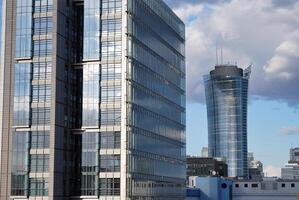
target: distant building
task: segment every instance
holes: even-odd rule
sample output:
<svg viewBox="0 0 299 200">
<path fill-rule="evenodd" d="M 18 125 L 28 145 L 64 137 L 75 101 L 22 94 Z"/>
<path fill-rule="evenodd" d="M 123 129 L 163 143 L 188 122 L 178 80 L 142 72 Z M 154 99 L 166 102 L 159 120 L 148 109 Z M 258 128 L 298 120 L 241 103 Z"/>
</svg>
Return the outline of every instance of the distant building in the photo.
<svg viewBox="0 0 299 200">
<path fill-rule="evenodd" d="M 299 196 L 298 197 L 299 191 L 299 181 L 274 180 L 266 181 L 239 180 L 235 181 L 234 182 L 234 183 L 232 191 L 233 200 L 297 200 Z"/>
<path fill-rule="evenodd" d="M 200 200 L 232 200 L 232 189 L 233 181 L 231 180 L 218 177 L 189 177 L 189 188 L 199 188 L 200 190 Z"/>
<path fill-rule="evenodd" d="M 299 180 L 299 164 L 295 163 L 289 163 L 284 166 L 286 167 L 281 168 L 281 178 L 284 179 L 295 180 Z"/>
<path fill-rule="evenodd" d="M 284 179 L 294 180 L 295 179 L 299 180 L 299 148 L 291 148 L 290 151 L 290 158 L 289 162 L 284 166 L 286 167 L 281 168 L 281 178 Z"/>
<path fill-rule="evenodd" d="M 214 158 L 204 157 L 206 158 L 200 157 L 187 157 L 187 161 L 186 159 L 187 165 L 187 181 L 189 176 L 197 176 L 204 177 L 209 176 L 214 174 L 215 175 L 220 176 L 227 177 L 227 165 L 224 161 L 218 160 Z"/>
<path fill-rule="evenodd" d="M 248 152 L 247 159 L 248 157 L 248 168 L 249 168 L 251 163 L 254 159 L 254 155 L 253 152 Z"/>
<path fill-rule="evenodd" d="M 299 181 L 295 181 L 276 179 L 267 179 L 258 181 L 250 180 L 245 180 L 227 179 L 216 177 L 189 177 L 189 188 L 195 188 L 200 190 L 200 200 L 264 200 L 298 200 L 299 196 Z"/>
<path fill-rule="evenodd" d="M 263 165 L 261 161 L 255 160 L 254 156 L 252 152 L 249 152 L 248 155 L 248 165 L 249 175 L 249 179 L 258 180 L 262 180 L 264 176 L 263 169 Z"/>
<path fill-rule="evenodd" d="M 290 162 L 293 162 L 291 163 L 295 162 L 299 163 L 299 148 L 291 148 L 290 151 Z"/>
<path fill-rule="evenodd" d="M 208 147 L 203 147 L 201 151 L 201 157 L 209 157 L 208 152 Z"/>
<path fill-rule="evenodd" d="M 207 105 L 208 129 L 209 157 L 221 157 L 226 159 L 228 167 L 228 177 L 248 177 L 247 146 L 247 112 L 248 92 L 248 88 L 250 73 L 250 68 L 244 70 L 236 66 L 228 65 L 218 65 L 209 74 L 204 76 L 206 101 Z"/>
</svg>

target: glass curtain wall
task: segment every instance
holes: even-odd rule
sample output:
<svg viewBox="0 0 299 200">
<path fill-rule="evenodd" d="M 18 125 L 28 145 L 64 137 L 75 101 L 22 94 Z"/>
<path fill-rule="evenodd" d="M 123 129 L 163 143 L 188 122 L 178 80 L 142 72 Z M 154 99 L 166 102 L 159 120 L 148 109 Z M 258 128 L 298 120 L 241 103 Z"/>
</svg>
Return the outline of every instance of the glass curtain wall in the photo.
<svg viewBox="0 0 299 200">
<path fill-rule="evenodd" d="M 52 34 L 52 19 L 51 15 L 46 15 L 53 10 L 53 4 L 52 0 L 14 0 L 16 5 L 16 28 L 15 71 L 14 78 L 15 82 L 14 97 L 14 116 L 13 118 L 15 131 L 13 132 L 12 161 L 12 171 L 11 196 L 48 196 L 48 182 L 47 178 L 43 178 L 36 180 L 29 177 L 29 173 L 47 173 L 49 166 L 49 155 L 45 154 L 36 155 L 30 153 L 30 149 L 44 149 L 49 148 L 49 131 L 45 131 L 45 127 L 50 125 L 50 111 L 51 89 L 51 84 L 48 84 L 46 80 L 51 80 L 52 66 L 51 60 L 52 52 L 52 41 L 49 36 Z M 25 132 L 19 129 L 22 127 L 30 128 L 35 127 L 33 131 Z"/>
<path fill-rule="evenodd" d="M 129 1 L 128 29 L 129 35 L 128 39 L 130 48 L 129 51 L 129 78 L 127 85 L 130 97 L 127 104 L 128 114 L 128 125 L 129 149 L 131 153 L 128 156 L 129 163 L 128 172 L 131 178 L 128 178 L 129 191 L 128 197 L 132 199 L 184 199 L 185 176 L 185 78 L 184 25 L 162 1 Z"/>
<path fill-rule="evenodd" d="M 82 127 L 86 131 L 82 133 L 81 179 L 81 195 L 92 196 L 120 196 L 120 179 L 104 179 L 100 178 L 99 174 L 112 173 L 120 171 L 120 155 L 108 154 L 100 154 L 101 150 L 108 149 L 120 149 L 120 124 L 121 76 L 121 21 L 121 0 L 84 0 L 84 15 L 83 74 L 83 105 L 82 114 L 83 118 Z M 89 158 L 93 161 L 95 166 L 87 169 L 88 162 L 86 158 L 85 148 L 93 152 L 88 154 Z M 97 144 L 84 144 L 85 139 L 96 136 L 93 141 L 97 141 Z"/>
<path fill-rule="evenodd" d="M 209 156 L 214 157 L 220 157 L 225 159 L 228 165 L 228 176 L 233 177 L 248 177 L 247 158 L 247 105 L 248 81 L 249 77 L 243 72 L 239 75 L 211 75 L 205 76 L 205 85 L 207 104 L 208 127 L 209 135 Z M 231 66 L 216 66 L 216 71 L 219 69 L 231 68 Z"/>
</svg>

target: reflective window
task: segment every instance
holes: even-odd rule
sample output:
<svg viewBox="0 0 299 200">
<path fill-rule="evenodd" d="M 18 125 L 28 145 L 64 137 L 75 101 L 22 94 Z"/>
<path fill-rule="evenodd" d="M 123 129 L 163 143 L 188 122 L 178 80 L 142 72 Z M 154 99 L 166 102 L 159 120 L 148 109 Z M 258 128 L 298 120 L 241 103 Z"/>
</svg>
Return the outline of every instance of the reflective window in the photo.
<svg viewBox="0 0 299 200">
<path fill-rule="evenodd" d="M 101 125 L 112 126 L 116 125 L 120 125 L 121 119 L 121 112 L 120 108 L 116 108 L 112 109 L 107 109 L 107 110 L 102 109 L 101 112 Z"/>
<path fill-rule="evenodd" d="M 120 13 L 122 8 L 121 9 L 122 3 L 121 5 L 122 1 L 120 0 L 102 0 L 102 13 L 105 14 L 111 14 Z"/>
<path fill-rule="evenodd" d="M 34 43 L 34 56 L 41 57 L 46 57 L 51 56 L 52 52 L 52 40 L 48 39 L 44 40 L 35 40 Z"/>
<path fill-rule="evenodd" d="M 39 18 L 34 18 L 34 34 L 37 35 L 41 35 L 50 33 L 52 30 L 53 23 L 52 22 L 52 17 L 43 17 Z"/>
<path fill-rule="evenodd" d="M 91 175 L 87 174 L 82 174 L 81 177 L 81 195 L 88 196 L 95 196 L 97 192 L 96 186 L 97 184 L 97 176 L 95 174 Z"/>
<path fill-rule="evenodd" d="M 45 178 L 30 178 L 30 196 L 48 196 L 48 180 Z"/>
<path fill-rule="evenodd" d="M 102 36 L 109 36 L 113 34 L 114 36 L 122 34 L 121 33 L 122 23 L 122 19 L 120 18 L 116 18 L 118 19 L 112 19 L 102 20 Z"/>
<path fill-rule="evenodd" d="M 32 88 L 32 102 L 50 102 L 51 98 L 51 85 L 33 85 Z"/>
<path fill-rule="evenodd" d="M 118 85 L 111 85 L 101 86 L 101 103 L 114 102 L 120 101 L 121 99 L 121 88 L 120 81 Z"/>
<path fill-rule="evenodd" d="M 81 195 L 90 195 L 92 196 L 97 194 L 98 177 L 99 167 L 98 155 L 99 145 L 99 134 L 100 133 L 97 132 L 93 133 L 83 133 L 82 136 L 82 143 L 81 174 Z"/>
<path fill-rule="evenodd" d="M 120 179 L 118 178 L 101 178 L 100 181 L 100 195 L 105 196 L 116 196 L 120 195 Z"/>
<path fill-rule="evenodd" d="M 18 58 L 25 58 L 29 57 L 30 59 L 32 52 L 32 0 L 15 0 L 16 2 L 16 45 L 15 49 L 16 55 L 14 55 Z"/>
<path fill-rule="evenodd" d="M 53 0 L 34 0 L 35 4 L 34 5 L 34 12 L 36 13 L 40 13 L 51 12 L 53 8 Z"/>
<path fill-rule="evenodd" d="M 83 59 L 88 60 L 90 59 L 95 60 L 99 60 L 100 58 L 100 17 L 101 17 L 100 13 L 101 1 L 97 0 L 86 0 L 84 3 L 84 48 Z"/>
<path fill-rule="evenodd" d="M 120 155 L 100 155 L 100 172 L 119 172 L 120 170 Z"/>
<path fill-rule="evenodd" d="M 12 160 L 11 189 L 11 195 L 14 196 L 26 196 L 27 194 L 28 185 L 29 161 L 28 157 L 29 155 L 29 132 L 14 132 L 13 135 L 12 140 L 12 144 L 14 148 L 12 150 Z"/>
<path fill-rule="evenodd" d="M 30 171 L 33 172 L 48 172 L 49 170 L 49 155 L 31 155 L 30 158 Z"/>
<path fill-rule="evenodd" d="M 82 112 L 83 118 L 83 126 L 99 126 L 99 117 L 100 85 L 100 68 L 99 64 L 96 64 L 92 65 L 84 65 L 83 68 L 83 114 Z"/>
<path fill-rule="evenodd" d="M 52 63 L 50 62 L 35 62 L 37 63 L 33 63 L 33 80 L 45 80 L 45 79 L 49 80 L 51 79 L 52 69 Z"/>
<path fill-rule="evenodd" d="M 102 64 L 101 67 L 101 80 L 120 80 L 121 78 L 121 64 Z"/>
<path fill-rule="evenodd" d="M 101 132 L 100 136 L 100 148 L 103 149 L 115 149 L 120 148 L 120 132 Z"/>
<path fill-rule="evenodd" d="M 120 57 L 121 55 L 121 41 L 105 41 L 101 43 L 102 53 L 102 57 L 105 58 L 110 58 L 115 59 L 115 57 Z"/>
<path fill-rule="evenodd" d="M 46 125 L 50 123 L 50 113 L 51 109 L 47 107 L 39 107 L 37 108 L 32 108 L 32 124 L 35 125 Z"/>
<path fill-rule="evenodd" d="M 29 126 L 30 116 L 30 106 L 31 74 L 31 63 L 24 63 L 20 64 L 15 64 L 15 79 L 14 100 L 14 126 Z"/>
<path fill-rule="evenodd" d="M 34 149 L 42 149 L 49 148 L 49 131 L 37 131 L 39 132 L 34 131 L 32 132 L 31 133 L 31 148 Z"/>
</svg>

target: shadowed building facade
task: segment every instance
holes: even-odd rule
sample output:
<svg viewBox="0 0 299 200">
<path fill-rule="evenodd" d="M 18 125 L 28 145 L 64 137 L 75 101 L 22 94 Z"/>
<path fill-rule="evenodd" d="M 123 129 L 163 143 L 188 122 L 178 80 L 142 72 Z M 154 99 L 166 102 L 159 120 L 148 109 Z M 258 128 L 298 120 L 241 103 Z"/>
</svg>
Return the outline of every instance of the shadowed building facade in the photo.
<svg viewBox="0 0 299 200">
<path fill-rule="evenodd" d="M 1 160 L 0 165 L 0 199 L 100 199 L 119 200 L 160 199 L 167 200 L 173 199 L 182 200 L 185 196 L 185 36 L 185 27 L 183 23 L 162 0 L 3 0 L 3 35 L 0 78 L 0 139 Z"/>
<path fill-rule="evenodd" d="M 248 85 L 250 73 L 250 67 L 244 71 L 236 66 L 226 65 L 220 65 L 215 67 L 215 69 L 211 71 L 209 75 L 204 76 L 204 77 L 207 111 L 208 123 L 208 129 L 209 157 L 217 157 L 224 158 L 228 166 L 228 177 L 248 177 L 247 150 L 247 113 L 248 91 Z"/>
</svg>

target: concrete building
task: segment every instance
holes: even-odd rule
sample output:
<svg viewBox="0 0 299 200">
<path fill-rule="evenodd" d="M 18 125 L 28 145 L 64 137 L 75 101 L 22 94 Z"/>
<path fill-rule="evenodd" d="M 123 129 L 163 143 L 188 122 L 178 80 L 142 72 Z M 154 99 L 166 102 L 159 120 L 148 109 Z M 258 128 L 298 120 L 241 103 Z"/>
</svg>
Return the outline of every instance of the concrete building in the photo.
<svg viewBox="0 0 299 200">
<path fill-rule="evenodd" d="M 218 177 L 197 177 L 193 176 L 195 177 L 189 177 L 189 188 L 199 188 L 200 190 L 200 200 L 232 200 L 232 187 L 233 183 L 231 180 Z"/>
<path fill-rule="evenodd" d="M 236 180 L 233 185 L 232 193 L 233 197 L 233 200 L 297 200 L 299 197 L 299 181 L 279 180 L 266 181 Z"/>
<path fill-rule="evenodd" d="M 284 166 L 286 167 L 281 168 L 281 177 L 282 179 L 299 180 L 299 148 L 291 148 L 290 151 L 290 158 L 289 162 Z"/>
<path fill-rule="evenodd" d="M 244 70 L 236 66 L 226 65 L 218 65 L 209 74 L 204 76 L 205 90 L 207 108 L 208 128 L 209 157 L 220 157 L 226 160 L 228 167 L 228 177 L 248 177 L 247 146 L 247 113 L 248 91 L 248 86 L 250 74 L 250 68 Z"/>
<path fill-rule="evenodd" d="M 186 173 L 185 150 L 185 25 L 162 0 L 3 0 L 3 37 L 0 73 L 0 149 L 1 153 L 0 200 L 17 199 L 41 199 L 45 200 L 80 199 L 124 200 L 129 199 L 148 199 L 183 200 L 185 196 L 185 178 Z"/>
<path fill-rule="evenodd" d="M 290 151 L 290 162 L 295 162 L 299 163 L 299 148 L 291 148 Z"/>
<path fill-rule="evenodd" d="M 187 157 L 186 161 L 187 163 L 187 181 L 189 176 L 197 176 L 204 177 L 214 175 L 212 174 L 219 176 L 227 177 L 227 164 L 223 161 L 213 158 L 205 157 L 207 158 L 201 157 Z"/>
<path fill-rule="evenodd" d="M 248 163 L 249 177 L 247 178 L 257 180 L 262 180 L 264 176 L 263 170 L 263 166 L 262 162 L 261 162 L 257 160 L 255 160 L 253 153 L 249 152 L 248 155 Z"/>
<path fill-rule="evenodd" d="M 281 178 L 284 179 L 295 180 L 299 180 L 299 164 L 295 163 L 289 163 L 284 166 L 286 167 L 281 168 Z"/>
<path fill-rule="evenodd" d="M 261 181 L 249 180 L 225 179 L 217 177 L 189 177 L 189 188 L 195 188 L 200 190 L 200 200 L 204 199 L 211 200 L 220 200 L 224 199 L 233 200 L 297 200 L 299 197 L 299 180 L 291 180 L 271 179 L 259 180 Z"/>
</svg>

